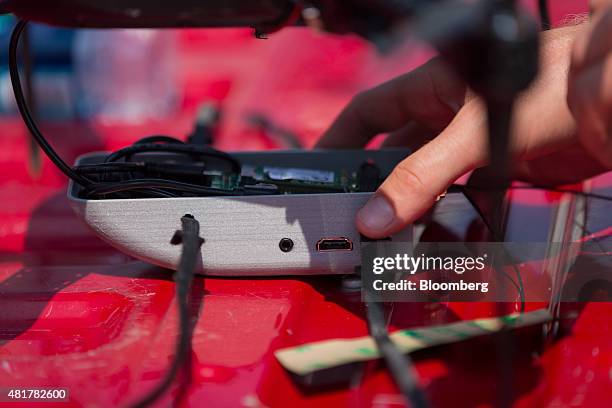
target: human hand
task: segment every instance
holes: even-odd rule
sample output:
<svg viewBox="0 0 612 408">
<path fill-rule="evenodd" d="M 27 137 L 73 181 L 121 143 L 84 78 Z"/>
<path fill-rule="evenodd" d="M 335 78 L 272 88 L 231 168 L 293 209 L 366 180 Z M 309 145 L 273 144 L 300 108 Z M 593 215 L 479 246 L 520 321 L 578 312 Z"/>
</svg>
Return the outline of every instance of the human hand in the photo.
<svg viewBox="0 0 612 408">
<path fill-rule="evenodd" d="M 578 128 L 577 134 L 584 148 L 607 168 L 612 168 L 612 0 L 599 0 L 591 2 L 592 20 L 585 30 L 577 36 L 573 46 L 569 79 L 567 102 L 576 120 Z"/>
<path fill-rule="evenodd" d="M 483 101 L 470 91 L 465 84 L 454 75 L 441 59 L 435 58 L 423 66 L 391 81 L 357 95 L 339 116 L 319 142 L 317 148 L 344 148 L 364 146 L 372 137 L 380 133 L 391 132 L 383 146 L 408 146 L 415 152 L 398 165 L 366 205 L 357 214 L 357 226 L 361 233 L 372 238 L 381 238 L 395 233 L 424 213 L 456 179 L 469 171 L 489 165 L 486 117 Z M 512 175 L 516 178 L 537 183 L 555 184 L 573 182 L 602 172 L 606 169 L 581 142 L 576 136 L 576 123 L 567 103 L 567 82 L 573 39 L 585 30 L 585 24 L 549 31 L 543 34 L 540 58 L 540 73 L 534 84 L 521 95 L 515 106 L 511 133 Z"/>
</svg>

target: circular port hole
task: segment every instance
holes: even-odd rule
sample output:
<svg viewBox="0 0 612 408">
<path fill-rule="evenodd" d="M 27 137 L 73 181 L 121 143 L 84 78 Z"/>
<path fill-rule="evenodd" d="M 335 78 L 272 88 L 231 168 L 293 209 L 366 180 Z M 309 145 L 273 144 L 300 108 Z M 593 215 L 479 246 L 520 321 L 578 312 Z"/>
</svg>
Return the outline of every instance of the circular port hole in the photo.
<svg viewBox="0 0 612 408">
<path fill-rule="evenodd" d="M 291 251 L 294 245 L 293 241 L 289 238 L 282 238 L 279 243 L 279 247 L 282 252 L 287 252 Z"/>
</svg>

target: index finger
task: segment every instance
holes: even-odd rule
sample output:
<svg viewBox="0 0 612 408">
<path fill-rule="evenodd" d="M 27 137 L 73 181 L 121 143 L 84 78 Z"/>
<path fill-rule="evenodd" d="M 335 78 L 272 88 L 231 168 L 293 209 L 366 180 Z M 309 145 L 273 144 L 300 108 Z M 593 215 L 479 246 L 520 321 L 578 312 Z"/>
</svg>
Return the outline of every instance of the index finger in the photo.
<svg viewBox="0 0 612 408">
<path fill-rule="evenodd" d="M 340 114 L 315 146 L 321 148 L 341 148 L 362 147 L 373 137 L 380 133 L 393 131 L 402 127 L 412 120 L 421 123 L 430 128 L 442 130 L 450 121 L 465 99 L 466 87 L 439 58 L 434 58 L 417 69 L 360 94 L 355 97 Z"/>
</svg>

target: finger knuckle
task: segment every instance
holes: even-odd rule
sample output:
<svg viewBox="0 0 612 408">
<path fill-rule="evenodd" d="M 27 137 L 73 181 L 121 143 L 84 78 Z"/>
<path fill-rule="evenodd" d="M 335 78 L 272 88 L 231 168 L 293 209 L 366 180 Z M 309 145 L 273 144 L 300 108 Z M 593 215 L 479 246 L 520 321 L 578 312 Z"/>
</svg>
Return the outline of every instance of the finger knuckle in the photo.
<svg viewBox="0 0 612 408">
<path fill-rule="evenodd" d="M 421 193 L 426 191 L 426 184 L 424 183 L 423 179 L 410 163 L 401 162 L 395 167 L 394 172 L 395 177 L 398 183 L 398 188 L 405 190 L 409 190 Z"/>
</svg>

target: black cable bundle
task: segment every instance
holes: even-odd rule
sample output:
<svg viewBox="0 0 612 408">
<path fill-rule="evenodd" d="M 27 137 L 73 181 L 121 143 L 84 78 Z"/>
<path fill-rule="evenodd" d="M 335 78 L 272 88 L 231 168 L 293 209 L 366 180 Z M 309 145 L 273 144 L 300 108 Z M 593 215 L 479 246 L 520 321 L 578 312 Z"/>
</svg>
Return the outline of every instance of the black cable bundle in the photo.
<svg viewBox="0 0 612 408">
<path fill-rule="evenodd" d="M 176 299 L 179 315 L 180 332 L 172 362 L 163 380 L 151 391 L 144 397 L 131 406 L 135 408 L 143 408 L 149 406 L 162 396 L 171 385 L 179 371 L 189 360 L 191 352 L 191 343 L 192 331 L 190 323 L 190 314 L 188 297 L 191 285 L 200 255 L 200 250 L 203 240 L 199 235 L 200 227 L 199 223 L 192 215 L 186 214 L 181 219 L 182 229 L 176 232 L 171 241 L 174 245 L 182 244 L 182 251 L 177 271 L 175 275 L 176 289 Z"/>
<path fill-rule="evenodd" d="M 131 198 L 135 196 L 144 197 L 216 196 L 243 195 L 244 191 L 239 188 L 224 189 L 210 186 L 211 178 L 207 173 L 214 172 L 221 174 L 240 174 L 241 166 L 237 160 L 228 154 L 206 146 L 195 146 L 167 136 L 153 136 L 142 139 L 131 145 L 108 155 L 103 163 L 78 166 L 73 169 L 80 175 L 92 178 L 91 182 L 83 187 L 80 195 L 86 198 Z M 130 193 L 124 196 L 116 193 Z M 141 157 L 137 161 L 134 157 Z"/>
<path fill-rule="evenodd" d="M 18 51 L 19 39 L 27 25 L 26 20 L 17 22 L 11 36 L 9 47 L 9 72 L 17 106 L 27 128 L 48 158 L 70 179 L 83 188 L 82 195 L 86 198 L 109 198 L 108 194 L 127 193 L 142 197 L 174 197 L 184 195 L 208 196 L 213 195 L 243 195 L 243 191 L 225 190 L 208 186 L 204 183 L 203 170 L 220 169 L 226 173 L 240 174 L 241 168 L 240 163 L 230 155 L 207 146 L 191 145 L 167 136 L 151 136 L 140 140 L 132 145 L 110 154 L 103 164 L 90 165 L 73 168 L 63 161 L 46 139 L 38 127 L 28 106 L 21 83 L 18 65 Z M 188 164 L 176 164 L 166 160 L 133 162 L 133 156 L 143 153 L 160 153 L 187 157 L 192 162 Z"/>
</svg>

